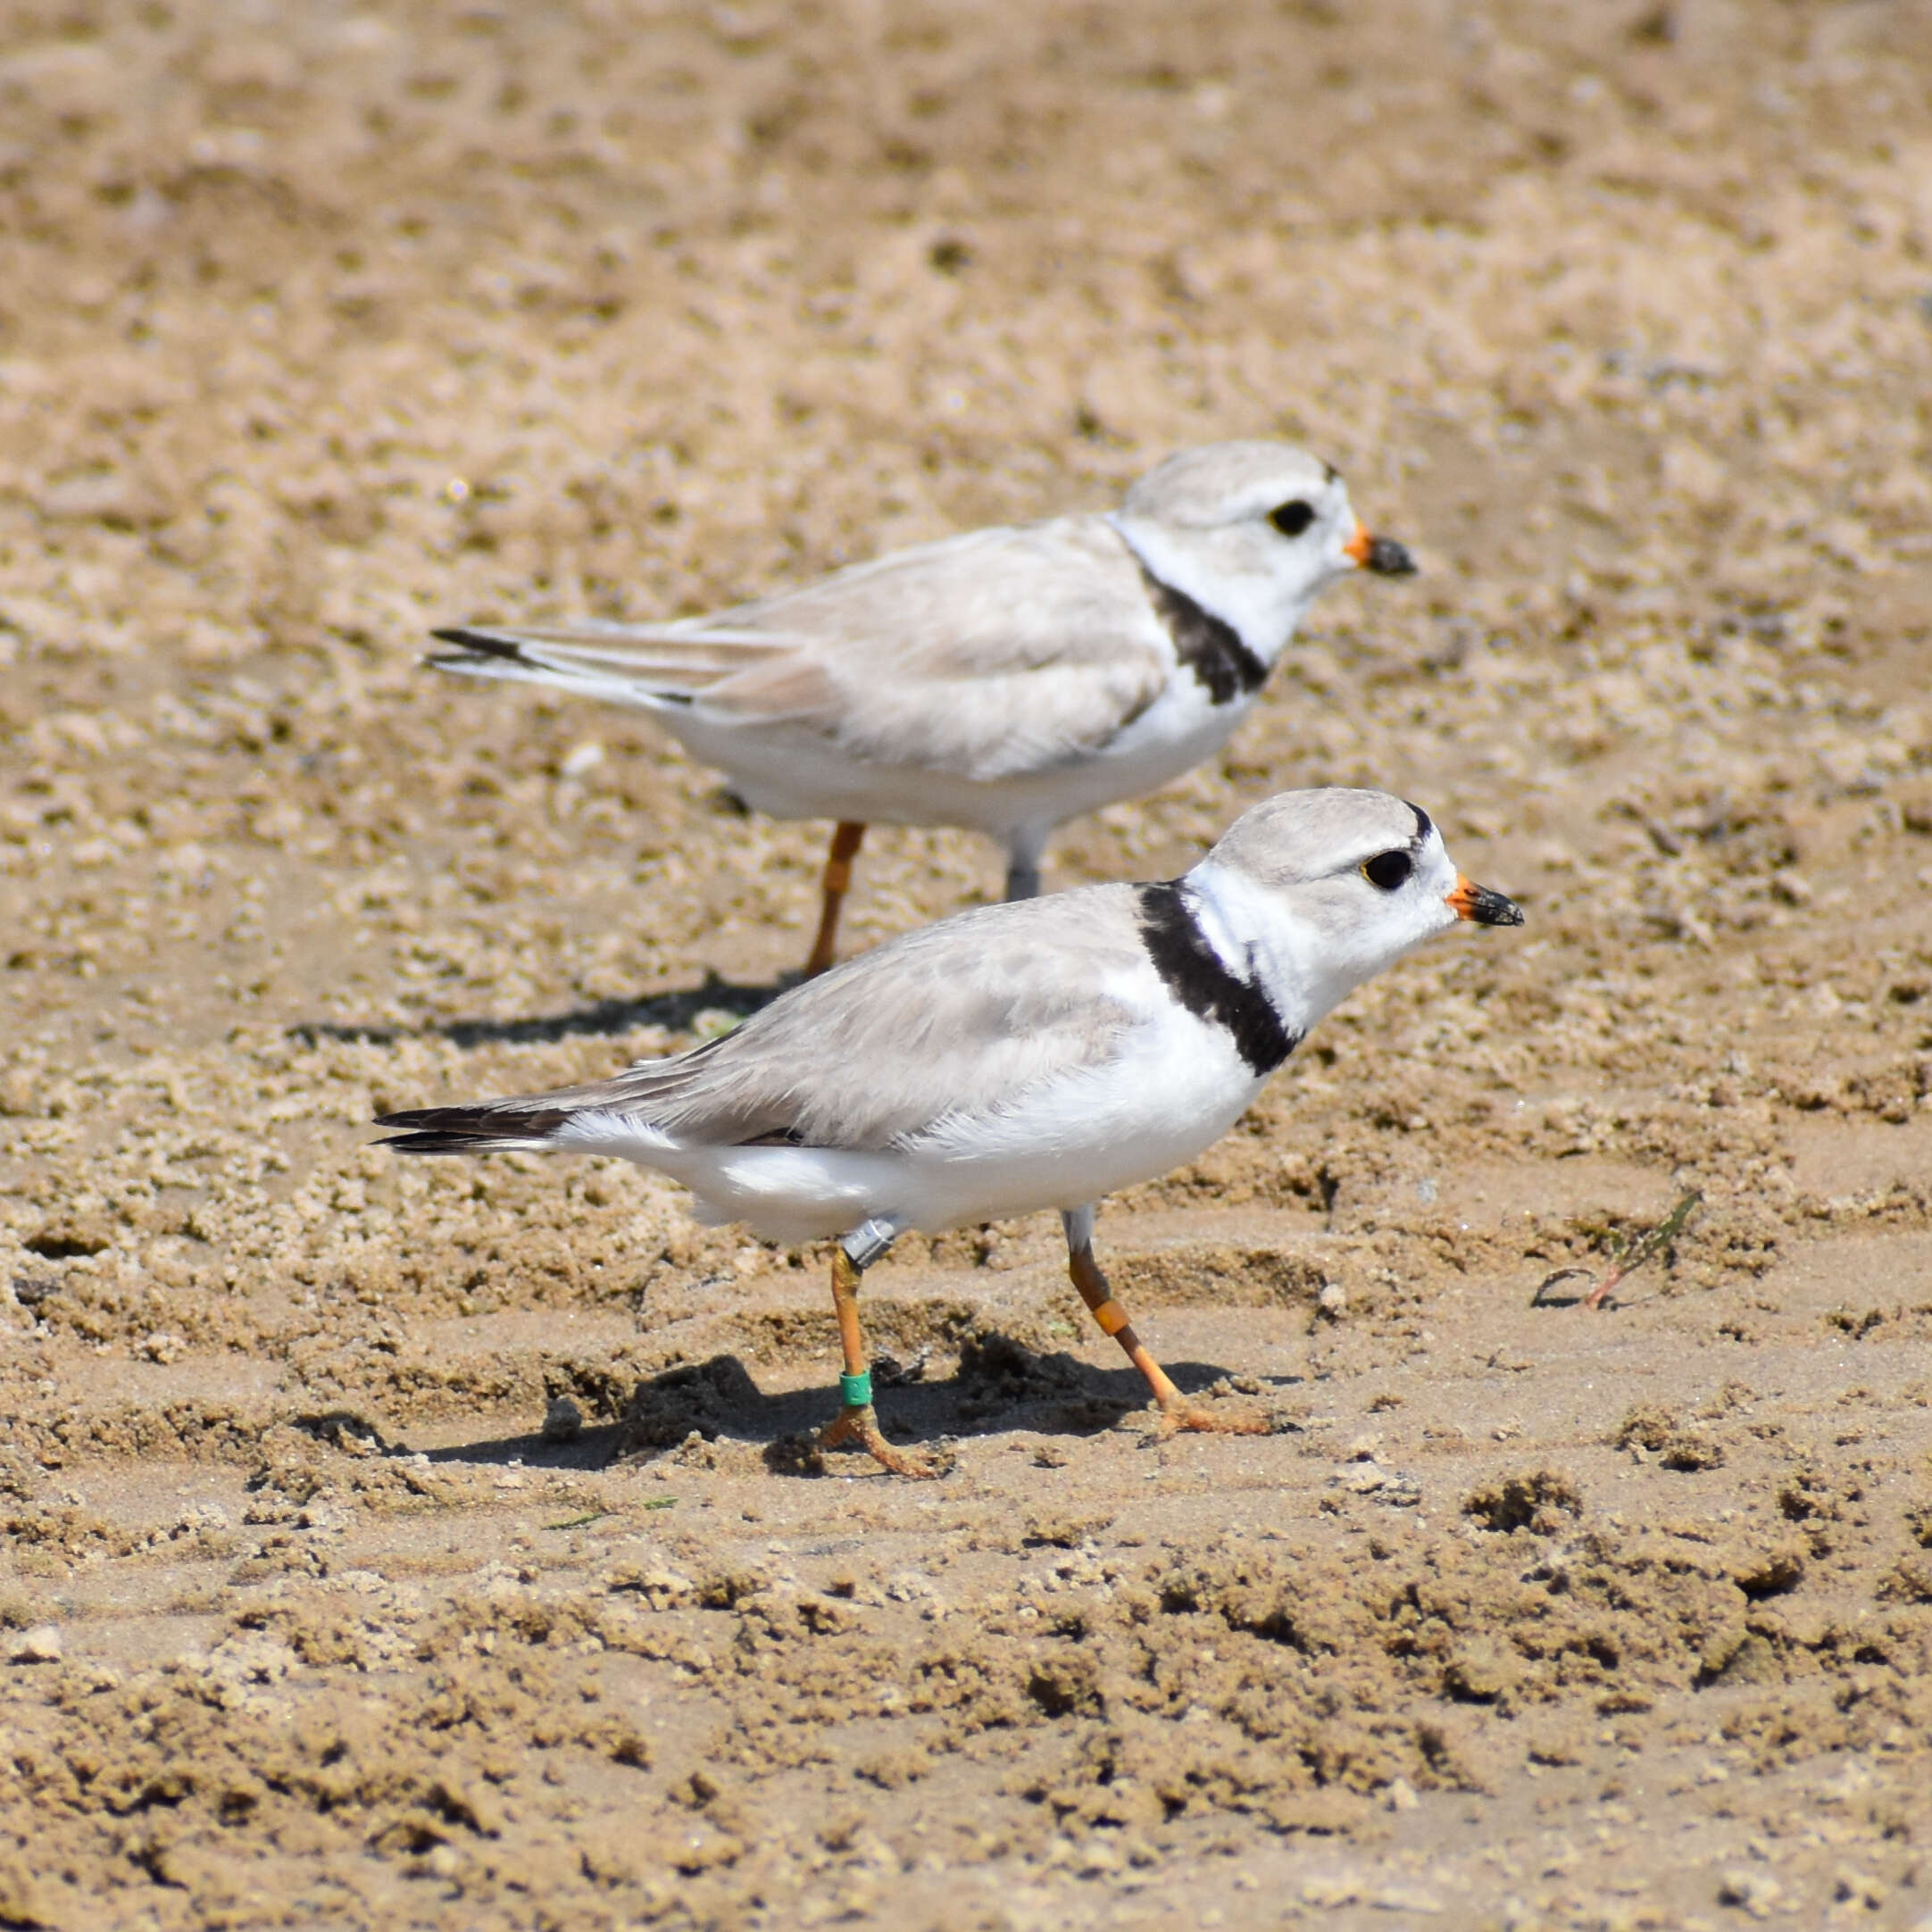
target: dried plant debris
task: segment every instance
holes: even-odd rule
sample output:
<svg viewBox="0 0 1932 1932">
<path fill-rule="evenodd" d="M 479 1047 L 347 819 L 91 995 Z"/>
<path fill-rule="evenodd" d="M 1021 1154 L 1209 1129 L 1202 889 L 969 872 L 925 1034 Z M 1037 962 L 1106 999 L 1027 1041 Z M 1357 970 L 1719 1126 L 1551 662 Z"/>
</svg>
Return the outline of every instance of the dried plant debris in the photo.
<svg viewBox="0 0 1932 1932">
<path fill-rule="evenodd" d="M 1601 1278 L 1580 1267 L 1564 1267 L 1546 1275 L 1532 1297 L 1532 1305 L 1544 1305 L 1552 1289 L 1572 1280 L 1588 1280 L 1592 1285 L 1581 1299 L 1582 1306 L 1593 1310 L 1602 1307 L 1629 1276 L 1653 1260 L 1661 1257 L 1668 1265 L 1673 1258 L 1676 1242 L 1703 1203 L 1703 1193 L 1695 1189 L 1683 1194 L 1662 1221 L 1628 1237 L 1612 1237 L 1608 1245 L 1611 1266 Z"/>
<path fill-rule="evenodd" d="M 1050 8 L 714 5 L 239 9 L 170 4 L 13 9 L 0 71 L 0 1920 L 54 1927 L 795 1925 L 1249 1924 L 1272 1914 L 1544 1926 L 1911 1920 L 1924 1887 L 1932 1470 L 1932 704 L 1928 704 L 1926 183 L 1932 176 L 1927 8 L 1533 4 Z M 1106 1203 L 1098 1238 L 1118 1295 L 1192 1400 L 1292 1410 L 1295 1431 L 1233 1440 L 1166 1432 L 1072 1290 L 1051 1216 L 905 1238 L 864 1287 L 883 1426 L 957 1458 L 945 1483 L 900 1486 L 814 1449 L 840 1367 L 822 1254 L 694 1225 L 674 1185 L 607 1158 L 398 1163 L 366 1127 L 383 1110 L 573 1083 L 715 1035 L 782 993 L 816 912 L 824 829 L 749 812 L 637 712 L 425 673 L 431 624 L 662 619 L 778 590 L 945 532 L 1103 507 L 1174 448 L 1284 435 L 1337 466 L 1367 526 L 1414 545 L 1420 578 L 1337 586 L 1224 750 L 1176 784 L 1062 829 L 1047 883 L 1175 876 L 1253 800 L 1289 784 L 1400 784 L 1470 868 L 1529 907 L 1523 945 L 1445 939 L 1344 1003 L 1201 1160 Z M 971 834 L 877 826 L 845 911 L 854 951 L 997 894 L 997 853 Z M 1519 1289 L 1552 1303 L 1615 1300 L 1615 1322 L 1557 1323 Z"/>
</svg>

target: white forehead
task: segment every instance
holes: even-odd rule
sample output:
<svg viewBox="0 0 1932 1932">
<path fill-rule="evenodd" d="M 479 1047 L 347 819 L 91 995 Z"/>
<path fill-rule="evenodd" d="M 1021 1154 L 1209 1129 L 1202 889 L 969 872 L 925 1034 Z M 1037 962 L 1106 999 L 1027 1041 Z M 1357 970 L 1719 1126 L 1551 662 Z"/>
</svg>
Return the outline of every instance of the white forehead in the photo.
<svg viewBox="0 0 1932 1932">
<path fill-rule="evenodd" d="M 1170 457 L 1132 486 L 1123 503 L 1126 514 L 1181 526 L 1207 527 L 1262 514 L 1293 497 L 1303 496 L 1319 506 L 1325 494 L 1340 487 L 1340 479 L 1328 466 L 1292 445 L 1245 440 L 1207 446 Z"/>
</svg>

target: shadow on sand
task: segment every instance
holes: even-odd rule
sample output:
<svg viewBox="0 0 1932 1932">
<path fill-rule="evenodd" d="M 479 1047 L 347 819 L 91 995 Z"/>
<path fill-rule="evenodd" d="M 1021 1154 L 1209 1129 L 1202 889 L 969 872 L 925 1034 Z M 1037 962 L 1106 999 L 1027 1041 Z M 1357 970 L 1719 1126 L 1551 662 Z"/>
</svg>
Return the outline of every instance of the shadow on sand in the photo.
<svg viewBox="0 0 1932 1932">
<path fill-rule="evenodd" d="M 566 1012 L 519 1020 L 458 1020 L 395 1025 L 303 1021 L 287 1028 L 288 1036 L 312 1046 L 325 1041 L 387 1045 L 404 1038 L 444 1037 L 464 1048 L 495 1043 L 554 1043 L 573 1036 L 619 1036 L 650 1025 L 685 1031 L 700 1013 L 719 1010 L 745 1019 L 799 983 L 799 975 L 791 972 L 769 984 L 754 986 L 729 982 L 710 971 L 698 987 L 673 990 L 633 1000 L 612 999 Z"/>
<path fill-rule="evenodd" d="M 427 1452 L 434 1462 L 504 1464 L 517 1460 L 532 1468 L 596 1470 L 620 1461 L 647 1461 L 699 1439 L 757 1447 L 767 1467 L 779 1473 L 820 1473 L 811 1438 L 837 1412 L 837 1395 L 830 1386 L 766 1395 L 736 1355 L 718 1354 L 703 1362 L 670 1368 L 637 1383 L 620 1420 L 584 1430 L 570 1443 L 548 1442 L 540 1432 L 483 1439 Z M 1147 1406 L 1147 1388 L 1137 1370 L 1096 1369 L 1064 1353 L 1039 1354 L 995 1330 L 966 1340 L 954 1375 L 936 1383 L 893 1370 L 888 1361 L 875 1364 L 881 1425 L 890 1440 L 912 1446 L 935 1446 L 946 1440 L 1026 1429 L 1045 1434 L 1095 1436 Z M 1168 1366 L 1183 1392 L 1199 1395 L 1224 1379 L 1227 1371 L 1211 1364 L 1183 1362 Z M 847 1468 L 842 1456 L 823 1467 Z"/>
</svg>

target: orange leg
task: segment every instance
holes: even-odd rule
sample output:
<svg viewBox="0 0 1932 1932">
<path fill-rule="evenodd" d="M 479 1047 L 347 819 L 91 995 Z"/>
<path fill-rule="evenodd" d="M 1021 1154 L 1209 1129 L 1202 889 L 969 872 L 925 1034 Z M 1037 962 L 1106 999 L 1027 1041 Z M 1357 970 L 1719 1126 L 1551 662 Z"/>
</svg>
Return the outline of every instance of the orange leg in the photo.
<svg viewBox="0 0 1932 1932">
<path fill-rule="evenodd" d="M 1182 1430 L 1222 1433 L 1268 1434 L 1271 1427 L 1264 1418 L 1245 1414 L 1216 1415 L 1190 1405 L 1140 1340 L 1094 1257 L 1090 1244 L 1091 1215 L 1087 1210 L 1063 1218 L 1067 1226 L 1070 1277 L 1103 1331 L 1114 1338 L 1145 1379 L 1161 1412 L 1162 1433 Z"/>
<path fill-rule="evenodd" d="M 893 1448 L 882 1436 L 872 1404 L 870 1371 L 867 1367 L 859 1316 L 857 1293 L 861 1272 L 842 1243 L 833 1250 L 832 1287 L 845 1367 L 841 1380 L 843 1404 L 840 1414 L 820 1432 L 817 1443 L 821 1453 L 848 1444 L 862 1448 L 894 1474 L 917 1478 L 930 1478 L 945 1473 L 946 1465 L 907 1455 Z"/>
<path fill-rule="evenodd" d="M 804 976 L 809 978 L 825 971 L 835 961 L 837 928 L 843 899 L 850 888 L 853 861 L 859 850 L 867 827 L 862 822 L 839 821 L 835 829 L 823 874 L 821 919 L 813 945 L 804 968 Z"/>
</svg>

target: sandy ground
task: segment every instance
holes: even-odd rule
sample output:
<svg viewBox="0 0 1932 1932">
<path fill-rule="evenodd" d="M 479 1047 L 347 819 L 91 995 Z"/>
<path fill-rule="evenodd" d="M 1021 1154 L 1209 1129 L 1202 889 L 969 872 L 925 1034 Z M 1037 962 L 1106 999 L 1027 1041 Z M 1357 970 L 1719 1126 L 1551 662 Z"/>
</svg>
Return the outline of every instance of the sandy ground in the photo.
<svg viewBox="0 0 1932 1932">
<path fill-rule="evenodd" d="M 0 1925 L 43 1927 L 1646 1927 L 1932 1923 L 1932 12 L 1908 0 L 1208 0 L 1208 4 L 393 5 L 12 4 L 0 36 Z M 954 528 L 1098 504 L 1173 446 L 1255 433 L 1304 438 L 1427 574 L 1337 591 L 1221 765 L 1063 835 L 1051 880 L 1171 874 L 1250 801 L 1288 783 L 1376 781 L 1427 803 L 1467 870 L 1521 897 L 1525 931 L 1456 935 L 1351 1002 L 1196 1167 L 1110 1205 L 1100 1239 L 1124 1296 L 1182 1383 L 1271 1407 L 1270 1438 L 1158 1440 L 1132 1377 L 1080 1315 L 1045 1220 L 906 1242 L 867 1282 L 890 1427 L 958 1448 L 942 1484 L 800 1467 L 789 1440 L 829 1412 L 836 1352 L 822 1261 L 689 1226 L 670 1185 L 602 1162 L 399 1163 L 367 1144 L 375 1111 L 585 1077 L 729 1022 L 803 955 L 823 829 L 745 820 L 641 720 L 532 694 L 444 685 L 412 666 L 434 620 L 695 610 Z M 964 836 L 883 831 L 867 846 L 847 934 L 854 946 L 989 895 L 999 855 Z M 1689 1224 L 1594 1314 L 1579 1295 L 1692 1190 Z"/>
</svg>

